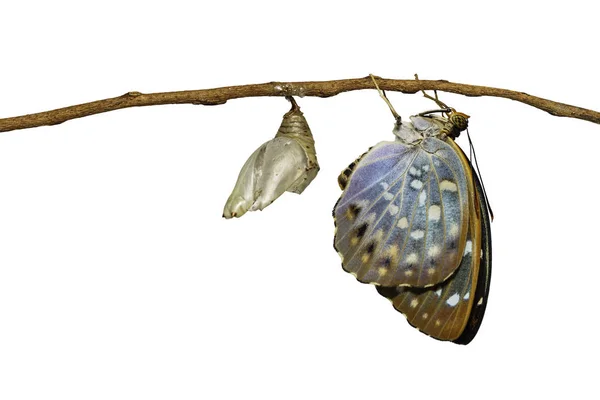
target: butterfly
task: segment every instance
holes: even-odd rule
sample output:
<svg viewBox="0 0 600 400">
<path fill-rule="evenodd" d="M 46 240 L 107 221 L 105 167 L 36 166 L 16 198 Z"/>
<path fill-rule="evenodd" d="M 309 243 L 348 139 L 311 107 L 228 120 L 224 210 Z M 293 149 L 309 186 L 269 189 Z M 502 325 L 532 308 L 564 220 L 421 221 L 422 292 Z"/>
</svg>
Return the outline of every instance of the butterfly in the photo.
<svg viewBox="0 0 600 400">
<path fill-rule="evenodd" d="M 394 131 L 397 139 L 376 144 L 343 171 L 338 180 L 343 193 L 334 207 L 333 214 L 336 228 L 334 247 L 341 257 L 344 270 L 354 275 L 360 282 L 374 284 L 379 293 L 391 301 L 395 309 L 405 315 L 409 323 L 422 332 L 437 339 L 467 345 L 475 336 L 483 319 L 489 291 L 491 272 L 491 247 L 490 212 L 485 192 L 469 160 L 454 140 L 467 126 L 469 116 L 450 108 L 410 116 L 410 122 L 403 122 L 392 109 L 397 119 Z"/>
</svg>

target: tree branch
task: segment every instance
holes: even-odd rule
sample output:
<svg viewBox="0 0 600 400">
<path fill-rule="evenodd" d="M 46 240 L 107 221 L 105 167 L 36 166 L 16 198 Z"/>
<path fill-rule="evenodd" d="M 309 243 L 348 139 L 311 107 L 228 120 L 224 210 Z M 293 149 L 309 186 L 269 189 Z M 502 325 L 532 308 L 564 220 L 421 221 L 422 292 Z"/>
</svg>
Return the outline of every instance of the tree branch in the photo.
<svg viewBox="0 0 600 400">
<path fill-rule="evenodd" d="M 348 91 L 368 89 L 375 89 L 370 76 L 365 78 L 310 82 L 275 82 L 208 89 L 145 94 L 138 92 L 130 92 L 121 96 L 43 112 L 15 117 L 0 119 L 0 132 L 58 124 L 73 119 L 124 108 L 168 104 L 190 104 L 213 105 L 224 104 L 227 100 L 248 97 L 277 96 L 306 96 L 329 97 Z M 436 90 L 474 97 L 481 96 L 501 97 L 521 102 L 545 111 L 555 116 L 575 118 L 600 124 L 600 113 L 595 111 L 548 100 L 521 92 L 488 87 L 454 83 L 443 80 L 399 80 L 378 78 L 377 82 L 382 90 L 415 93 L 421 90 Z"/>
</svg>

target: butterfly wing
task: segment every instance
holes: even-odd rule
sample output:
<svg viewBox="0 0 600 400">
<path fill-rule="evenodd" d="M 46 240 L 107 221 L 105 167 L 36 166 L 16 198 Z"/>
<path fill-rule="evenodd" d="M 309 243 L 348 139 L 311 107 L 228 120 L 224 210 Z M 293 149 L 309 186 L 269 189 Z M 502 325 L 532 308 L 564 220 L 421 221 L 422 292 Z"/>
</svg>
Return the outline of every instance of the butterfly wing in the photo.
<svg viewBox="0 0 600 400">
<path fill-rule="evenodd" d="M 397 310 L 404 314 L 411 325 L 423 332 L 437 339 L 454 341 L 460 344 L 468 344 L 477 333 L 485 311 L 491 273 L 491 243 L 490 224 L 488 210 L 478 178 L 469 166 L 469 179 L 473 179 L 475 191 L 470 196 L 470 221 L 466 244 L 460 265 L 456 273 L 443 283 L 427 289 L 396 287 L 377 287 L 378 292 L 389 299 Z M 468 162 L 460 149 L 452 142 L 463 161 Z"/>
<path fill-rule="evenodd" d="M 355 163 L 354 169 L 345 183 L 345 188 L 333 211 L 336 227 L 334 246 L 342 258 L 343 268 L 356 276 L 359 281 L 386 286 L 401 286 L 428 287 L 444 281 L 455 271 L 460 263 L 467 238 L 469 206 L 469 182 L 466 178 L 465 166 L 453 148 L 442 140 L 432 137 L 424 139 L 419 145 L 408 145 L 399 141 L 378 143 Z"/>
<path fill-rule="evenodd" d="M 476 188 L 476 195 L 478 204 L 481 211 L 481 245 L 480 262 L 476 289 L 473 299 L 473 304 L 468 321 L 462 334 L 455 342 L 461 344 L 468 344 L 474 338 L 478 331 L 483 319 L 487 303 L 490 287 L 492 264 L 492 251 L 490 221 L 490 213 L 486 203 L 481 184 L 476 174 L 473 174 Z"/>
</svg>

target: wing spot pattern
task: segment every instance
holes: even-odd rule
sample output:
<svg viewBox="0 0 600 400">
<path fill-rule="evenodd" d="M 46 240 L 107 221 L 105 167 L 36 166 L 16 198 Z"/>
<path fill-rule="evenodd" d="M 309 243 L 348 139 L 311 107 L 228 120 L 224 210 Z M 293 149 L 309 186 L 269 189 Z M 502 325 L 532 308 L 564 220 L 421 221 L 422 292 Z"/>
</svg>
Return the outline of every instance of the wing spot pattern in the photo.
<svg viewBox="0 0 600 400">
<path fill-rule="evenodd" d="M 372 255 L 376 248 L 376 243 L 372 242 L 367 245 L 363 254 L 361 257 L 361 261 L 366 264 L 370 261 Z"/>
<path fill-rule="evenodd" d="M 423 230 L 414 230 L 410 235 L 413 239 L 418 240 L 423 238 L 425 234 Z"/>
<path fill-rule="evenodd" d="M 423 184 L 423 182 L 421 180 L 415 179 L 411 182 L 410 186 L 414 189 L 419 190 L 422 188 Z"/>
<path fill-rule="evenodd" d="M 455 223 L 453 223 L 450 227 L 450 228 L 448 232 L 449 237 L 452 238 L 457 236 L 459 228 L 457 224 Z"/>
<path fill-rule="evenodd" d="M 446 190 L 444 191 L 456 192 L 457 190 L 457 186 L 454 182 L 447 180 L 443 180 L 440 184 L 440 188 L 442 191 Z"/>
<path fill-rule="evenodd" d="M 399 248 L 397 244 L 390 246 L 388 249 L 388 253 L 390 256 L 391 257 L 397 257 L 398 255 Z"/>
<path fill-rule="evenodd" d="M 409 170 L 409 173 L 414 176 L 421 176 L 421 171 L 420 171 L 413 166 L 411 166 Z"/>
<path fill-rule="evenodd" d="M 441 209 L 439 205 L 431 205 L 429 208 L 429 219 L 432 221 L 439 221 L 441 216 Z M 458 230 L 458 226 L 456 226 L 457 228 Z"/>
<path fill-rule="evenodd" d="M 361 207 L 355 204 L 350 204 L 347 209 L 346 212 L 346 218 L 351 221 L 355 220 L 357 218 L 361 211 Z"/>
<path fill-rule="evenodd" d="M 363 223 L 357 227 L 350 241 L 351 245 L 356 246 L 361 240 L 364 236 L 368 228 L 368 224 L 367 223 Z"/>
<path fill-rule="evenodd" d="M 464 255 L 465 255 L 472 252 L 472 241 L 470 240 L 468 240 L 465 245 Z"/>
<path fill-rule="evenodd" d="M 458 293 L 456 293 L 452 295 L 452 296 L 448 298 L 446 302 L 449 306 L 453 307 L 457 305 L 459 301 L 460 297 Z"/>
<path fill-rule="evenodd" d="M 427 192 L 424 191 L 420 193 L 419 200 L 419 205 L 422 206 L 424 205 L 427 198 Z"/>
<path fill-rule="evenodd" d="M 439 255 L 441 251 L 440 246 L 438 245 L 434 245 L 428 249 L 428 256 L 431 257 L 435 257 Z"/>
<path fill-rule="evenodd" d="M 406 217 L 402 217 L 398 222 L 397 227 L 401 229 L 405 229 L 409 226 L 408 221 Z"/>
<path fill-rule="evenodd" d="M 454 156 L 443 142 L 435 138 L 429 138 L 421 145 L 413 147 L 407 145 L 402 152 L 396 152 L 397 143 L 383 143 L 356 164 L 354 173 L 334 210 L 334 217 L 338 218 L 338 231 L 336 235 L 336 249 L 345 255 L 343 265 L 346 272 L 355 272 L 361 282 L 378 283 L 385 286 L 403 285 L 429 287 L 450 276 L 455 259 L 464 247 L 458 250 L 458 245 L 465 243 L 464 223 L 463 179 Z M 392 244 L 398 247 L 396 258 L 387 253 Z M 453 236 L 448 233 L 454 222 L 457 232 Z M 386 268 L 385 277 L 381 278 L 380 268 Z M 430 314 L 430 319 L 435 320 L 437 316 Z M 386 163 L 377 165 L 385 159 Z"/>
</svg>

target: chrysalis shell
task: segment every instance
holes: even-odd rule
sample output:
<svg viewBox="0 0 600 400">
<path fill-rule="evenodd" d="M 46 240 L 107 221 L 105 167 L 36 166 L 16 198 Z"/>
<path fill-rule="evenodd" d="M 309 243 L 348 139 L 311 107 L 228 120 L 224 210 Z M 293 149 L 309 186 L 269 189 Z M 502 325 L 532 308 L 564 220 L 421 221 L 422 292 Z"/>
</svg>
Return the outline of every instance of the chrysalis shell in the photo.
<svg viewBox="0 0 600 400">
<path fill-rule="evenodd" d="M 224 218 L 240 217 L 248 211 L 262 210 L 270 204 L 286 191 L 301 194 L 316 176 L 319 170 L 313 136 L 306 120 L 293 98 L 289 98 L 292 103 L 292 109 L 285 114 L 275 137 L 260 146 L 248 159 L 241 170 L 234 188 L 225 205 L 223 213 Z"/>
</svg>

